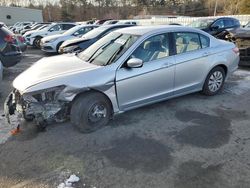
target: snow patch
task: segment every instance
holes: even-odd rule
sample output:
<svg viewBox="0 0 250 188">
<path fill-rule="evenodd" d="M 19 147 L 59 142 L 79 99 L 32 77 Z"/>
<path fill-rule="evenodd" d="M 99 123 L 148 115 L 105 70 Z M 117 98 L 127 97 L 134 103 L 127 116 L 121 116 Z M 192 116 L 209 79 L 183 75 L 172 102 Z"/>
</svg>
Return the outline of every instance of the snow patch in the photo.
<svg viewBox="0 0 250 188">
<path fill-rule="evenodd" d="M 225 85 L 225 90 L 227 93 L 231 93 L 237 95 L 241 95 L 250 91 L 250 72 L 245 70 L 237 70 L 232 76 L 232 77 L 228 79 L 228 81 Z M 241 78 L 234 80 L 233 78 L 235 77 L 239 77 Z"/>
<path fill-rule="evenodd" d="M 70 176 L 64 183 L 60 183 L 57 188 L 73 188 L 73 184 L 79 181 L 81 179 L 74 174 Z"/>
</svg>

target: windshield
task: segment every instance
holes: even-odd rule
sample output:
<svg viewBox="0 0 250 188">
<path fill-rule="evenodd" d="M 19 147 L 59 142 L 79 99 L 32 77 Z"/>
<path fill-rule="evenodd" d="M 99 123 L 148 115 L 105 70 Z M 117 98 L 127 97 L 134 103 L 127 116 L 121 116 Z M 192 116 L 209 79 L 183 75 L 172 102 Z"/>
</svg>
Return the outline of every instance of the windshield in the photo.
<svg viewBox="0 0 250 188">
<path fill-rule="evenodd" d="M 108 65 L 114 62 L 139 38 L 139 36 L 128 34 L 122 34 L 117 32 L 113 32 L 102 38 L 88 48 L 84 51 L 78 54 L 78 57 L 87 62 L 102 66 Z"/>
<path fill-rule="evenodd" d="M 83 27 L 81 26 L 76 26 L 72 28 L 63 33 L 63 35 L 71 35 L 75 32 L 81 28 Z"/>
<path fill-rule="evenodd" d="M 193 22 L 190 24 L 188 25 L 191 27 L 202 29 L 206 28 L 210 25 L 213 24 L 211 23 L 215 21 L 212 19 L 199 19 L 201 20 L 197 20 Z"/>
<path fill-rule="evenodd" d="M 40 24 L 38 24 L 34 26 L 29 29 L 33 30 L 37 29 L 43 25 Z"/>
<path fill-rule="evenodd" d="M 98 35 L 107 29 L 108 28 L 103 27 L 99 27 L 99 28 L 94 29 L 91 31 L 82 36 L 82 37 L 90 39 L 93 38 L 97 37 Z"/>
<path fill-rule="evenodd" d="M 41 30 L 48 27 L 50 25 L 42 25 L 42 26 L 37 29 L 40 30 Z"/>
<path fill-rule="evenodd" d="M 48 30 L 54 26 L 57 25 L 53 23 L 53 24 L 48 25 L 48 26 L 41 29 L 39 30 Z"/>
</svg>

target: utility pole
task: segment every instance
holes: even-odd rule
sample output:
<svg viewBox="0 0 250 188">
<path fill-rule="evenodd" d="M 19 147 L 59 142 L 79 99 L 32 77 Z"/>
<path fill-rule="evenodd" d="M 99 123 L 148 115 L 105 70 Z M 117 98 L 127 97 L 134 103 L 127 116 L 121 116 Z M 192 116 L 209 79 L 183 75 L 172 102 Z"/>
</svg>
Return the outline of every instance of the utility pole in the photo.
<svg viewBox="0 0 250 188">
<path fill-rule="evenodd" d="M 216 16 L 217 9 L 218 1 L 219 0 L 216 0 L 215 3 L 214 12 L 214 16 Z"/>
</svg>

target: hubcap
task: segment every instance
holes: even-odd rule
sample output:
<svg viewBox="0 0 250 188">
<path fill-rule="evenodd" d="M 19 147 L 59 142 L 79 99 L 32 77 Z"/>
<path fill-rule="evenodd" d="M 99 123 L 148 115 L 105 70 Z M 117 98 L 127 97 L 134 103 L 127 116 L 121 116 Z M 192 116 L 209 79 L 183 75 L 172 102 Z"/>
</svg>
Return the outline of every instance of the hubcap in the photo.
<svg viewBox="0 0 250 188">
<path fill-rule="evenodd" d="M 89 113 L 88 118 L 89 116 L 88 120 L 89 118 L 90 122 L 93 122 L 94 123 L 99 121 L 107 116 L 107 110 L 105 106 L 101 104 L 94 104 L 90 110 Z"/>
<path fill-rule="evenodd" d="M 223 76 L 221 72 L 219 71 L 214 72 L 211 76 L 210 76 L 208 84 L 208 87 L 211 92 L 214 92 L 218 91 L 221 87 L 223 82 Z"/>
</svg>

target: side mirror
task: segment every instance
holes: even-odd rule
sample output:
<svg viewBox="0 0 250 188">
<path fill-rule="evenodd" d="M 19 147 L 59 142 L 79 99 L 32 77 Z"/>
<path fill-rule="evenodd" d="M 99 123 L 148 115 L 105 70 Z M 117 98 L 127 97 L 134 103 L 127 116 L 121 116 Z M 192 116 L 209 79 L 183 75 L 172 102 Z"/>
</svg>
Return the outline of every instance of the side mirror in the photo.
<svg viewBox="0 0 250 188">
<path fill-rule="evenodd" d="M 127 66 L 131 68 L 139 68 L 143 66 L 143 60 L 136 58 L 132 58 L 127 61 Z"/>
</svg>

